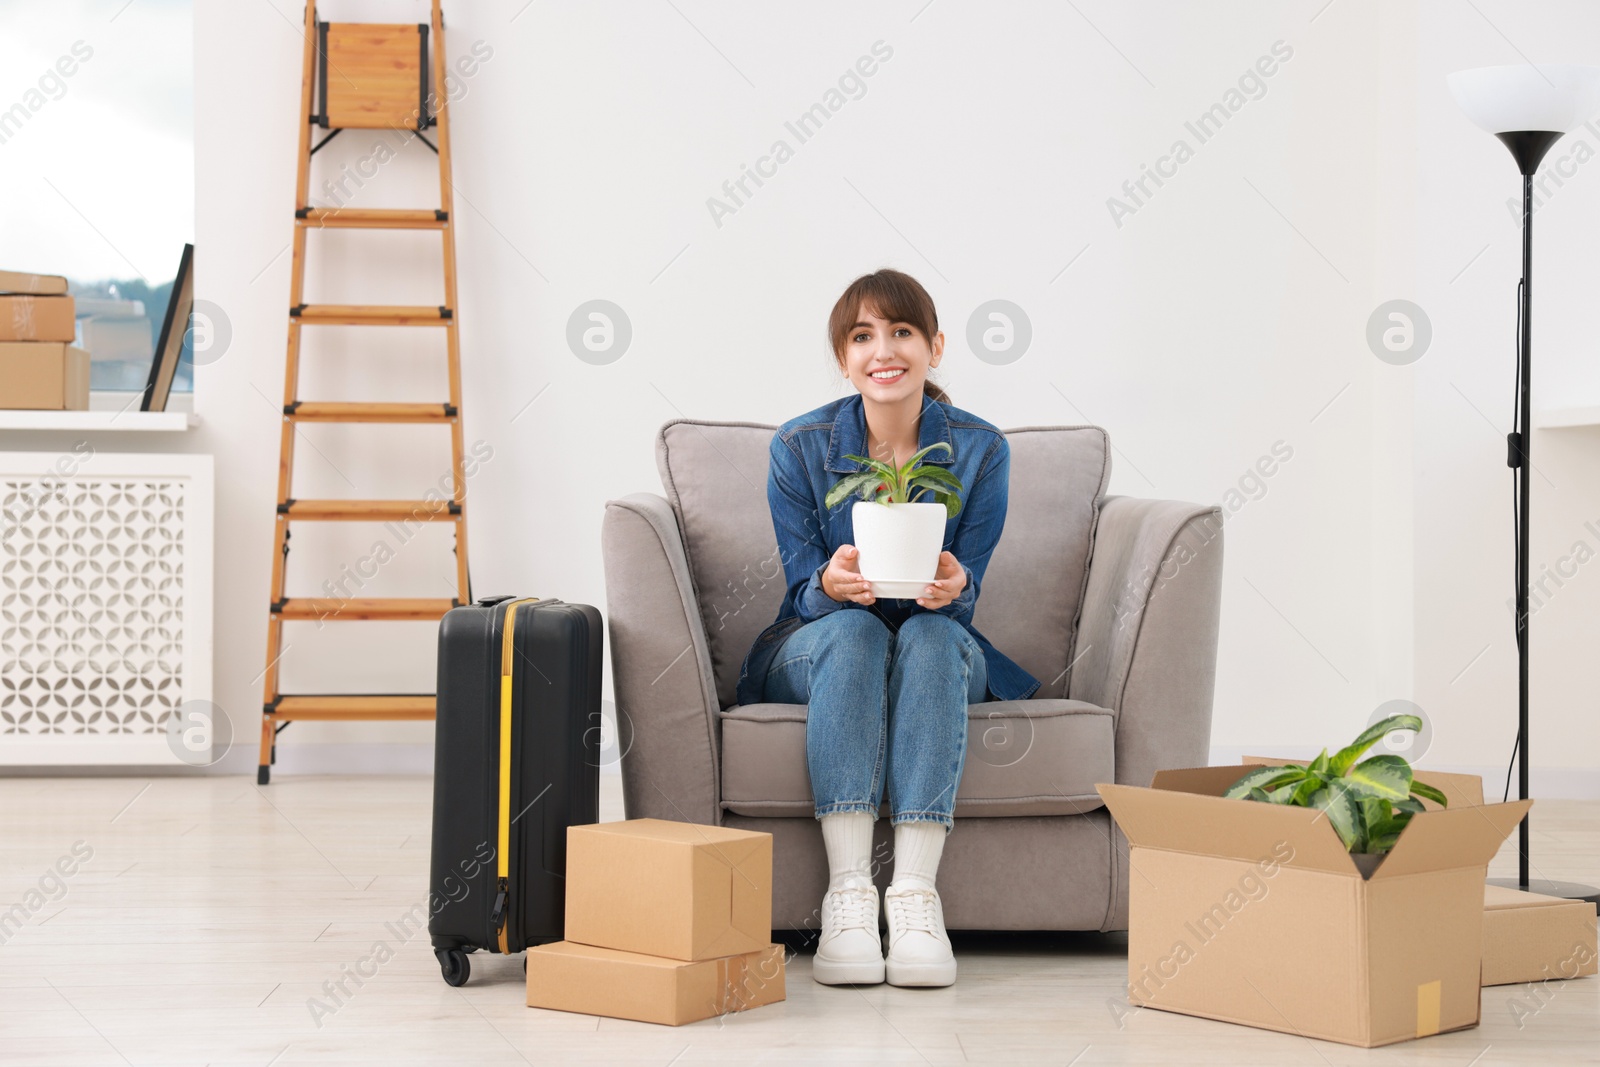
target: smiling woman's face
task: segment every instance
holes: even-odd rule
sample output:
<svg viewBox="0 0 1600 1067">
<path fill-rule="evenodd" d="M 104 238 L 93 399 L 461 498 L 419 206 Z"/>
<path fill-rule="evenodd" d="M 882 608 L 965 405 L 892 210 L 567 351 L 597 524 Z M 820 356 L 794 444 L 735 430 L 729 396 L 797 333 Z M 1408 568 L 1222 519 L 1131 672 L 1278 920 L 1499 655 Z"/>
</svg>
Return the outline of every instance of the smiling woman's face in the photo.
<svg viewBox="0 0 1600 1067">
<path fill-rule="evenodd" d="M 850 330 L 844 350 L 842 370 L 867 401 L 891 405 L 921 396 L 929 368 L 937 366 L 941 357 L 944 338 L 942 330 L 930 341 L 919 329 L 907 323 L 888 321 L 877 314 L 875 310 L 864 306 Z"/>
</svg>

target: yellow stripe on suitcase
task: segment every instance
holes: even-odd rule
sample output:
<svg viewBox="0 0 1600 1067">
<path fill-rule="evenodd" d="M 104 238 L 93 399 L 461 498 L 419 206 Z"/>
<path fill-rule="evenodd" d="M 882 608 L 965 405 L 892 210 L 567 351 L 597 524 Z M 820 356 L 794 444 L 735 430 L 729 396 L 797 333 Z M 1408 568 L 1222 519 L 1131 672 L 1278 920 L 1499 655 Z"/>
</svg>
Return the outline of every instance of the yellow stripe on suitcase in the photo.
<svg viewBox="0 0 1600 1067">
<path fill-rule="evenodd" d="M 533 597 L 510 601 L 506 604 L 504 614 L 500 698 L 497 875 L 501 890 L 507 892 L 507 904 L 497 932 L 499 952 L 508 953 L 507 930 L 510 903 L 509 890 L 509 852 L 512 737 L 511 722 L 512 715 L 515 612 L 520 605 L 535 602 L 540 598 Z"/>
</svg>

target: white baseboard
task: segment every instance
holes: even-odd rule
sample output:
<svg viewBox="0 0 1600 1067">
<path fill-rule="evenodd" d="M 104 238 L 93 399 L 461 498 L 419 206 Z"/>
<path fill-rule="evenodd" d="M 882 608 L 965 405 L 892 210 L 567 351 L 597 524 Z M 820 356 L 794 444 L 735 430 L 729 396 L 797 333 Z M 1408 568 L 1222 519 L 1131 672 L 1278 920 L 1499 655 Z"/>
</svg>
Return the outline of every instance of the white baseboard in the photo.
<svg viewBox="0 0 1600 1067">
<path fill-rule="evenodd" d="M 324 743 L 280 746 L 273 776 L 358 775 L 431 776 L 434 770 L 434 746 L 428 744 L 370 743 Z M 0 777 L 84 778 L 89 777 L 171 777 L 242 774 L 255 778 L 258 754 L 255 744 L 234 744 L 223 758 L 210 767 L 196 768 L 174 763 L 152 766 L 0 766 Z M 614 762 L 601 767 L 601 775 L 620 776 L 620 764 Z"/>
<path fill-rule="evenodd" d="M 273 775 L 432 775 L 434 768 L 434 745 L 419 743 L 303 743 L 279 745 Z"/>
<path fill-rule="evenodd" d="M 284 745 L 279 748 L 273 775 L 432 775 L 434 770 L 434 746 L 430 744 L 372 743 L 322 743 L 315 744 Z M 620 774 L 620 766 L 615 763 L 601 767 L 601 774 Z M 251 764 L 257 758 L 252 745 Z"/>
</svg>

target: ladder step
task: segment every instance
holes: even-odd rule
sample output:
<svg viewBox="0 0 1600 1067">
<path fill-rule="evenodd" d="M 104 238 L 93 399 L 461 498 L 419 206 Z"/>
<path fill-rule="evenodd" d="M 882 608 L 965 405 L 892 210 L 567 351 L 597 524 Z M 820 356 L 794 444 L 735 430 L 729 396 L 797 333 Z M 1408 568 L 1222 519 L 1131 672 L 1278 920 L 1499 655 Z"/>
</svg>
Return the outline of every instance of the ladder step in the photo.
<svg viewBox="0 0 1600 1067">
<path fill-rule="evenodd" d="M 347 598 L 289 597 L 280 602 L 275 613 L 287 621 L 426 621 L 439 619 L 455 605 L 454 600 L 443 598 Z"/>
<path fill-rule="evenodd" d="M 292 520 L 313 521 L 377 521 L 400 520 L 425 521 L 447 521 L 455 519 L 461 512 L 460 506 L 447 498 L 435 500 L 361 500 L 349 499 L 309 500 L 293 499 L 278 506 L 278 512 Z"/>
<path fill-rule="evenodd" d="M 305 422 L 362 423 L 412 423 L 447 422 L 456 416 L 456 410 L 448 403 L 297 402 L 285 408 L 285 415 L 293 420 Z"/>
<path fill-rule="evenodd" d="M 303 208 L 296 212 L 297 225 L 330 228 L 351 228 L 437 230 L 448 226 L 448 213 L 441 210 L 427 209 Z"/>
<path fill-rule="evenodd" d="M 332 694 L 328 695 L 288 695 L 279 697 L 275 708 L 268 714 L 269 718 L 281 721 L 308 720 L 355 720 L 369 718 L 388 720 L 432 720 L 435 716 L 436 699 L 434 695 L 351 695 Z"/>
<path fill-rule="evenodd" d="M 300 305 L 291 309 L 290 316 L 304 324 L 323 325 L 448 325 L 453 318 L 451 309 L 441 306 L 331 305 Z"/>
</svg>

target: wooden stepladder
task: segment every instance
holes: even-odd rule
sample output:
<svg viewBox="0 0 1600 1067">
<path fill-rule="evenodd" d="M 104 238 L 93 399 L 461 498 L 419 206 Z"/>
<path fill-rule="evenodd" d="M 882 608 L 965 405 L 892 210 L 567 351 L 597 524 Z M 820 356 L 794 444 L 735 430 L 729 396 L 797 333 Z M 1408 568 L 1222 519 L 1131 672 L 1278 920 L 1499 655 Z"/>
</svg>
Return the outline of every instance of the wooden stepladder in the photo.
<svg viewBox="0 0 1600 1067">
<path fill-rule="evenodd" d="M 279 666 L 285 621 L 437 620 L 452 607 L 471 600 L 467 553 L 461 388 L 452 207 L 450 132 L 445 86 L 444 31 L 440 0 L 432 0 L 431 24 L 319 23 L 313 2 L 306 4 L 300 133 L 274 555 L 272 565 L 258 782 L 269 783 L 277 733 L 296 720 L 432 720 L 436 708 L 433 694 L 363 694 L 287 695 L 280 692 Z M 285 571 L 293 525 L 333 521 L 382 522 L 454 522 L 456 598 L 318 598 L 285 596 Z M 306 422 L 450 424 L 454 492 L 449 500 L 296 499 L 291 488 L 296 430 Z M 442 403 L 378 403 L 301 400 L 298 395 L 301 330 L 320 325 L 442 326 L 447 344 L 449 400 Z M 302 302 L 308 231 L 321 228 L 437 230 L 442 240 L 444 296 L 439 306 L 316 305 Z M 397 129 L 419 138 L 438 154 L 441 205 L 435 209 L 371 209 L 312 207 L 308 198 L 312 155 L 343 129 Z M 312 144 L 313 126 L 331 131 Z M 437 147 L 423 135 L 429 127 L 437 130 Z"/>
</svg>

